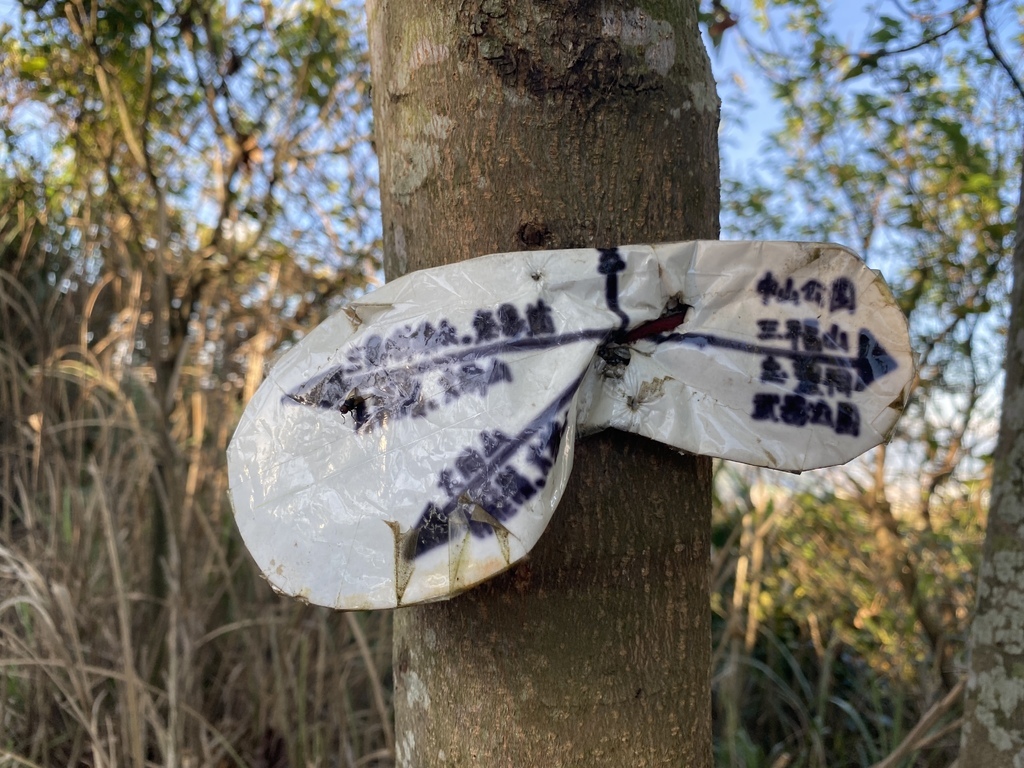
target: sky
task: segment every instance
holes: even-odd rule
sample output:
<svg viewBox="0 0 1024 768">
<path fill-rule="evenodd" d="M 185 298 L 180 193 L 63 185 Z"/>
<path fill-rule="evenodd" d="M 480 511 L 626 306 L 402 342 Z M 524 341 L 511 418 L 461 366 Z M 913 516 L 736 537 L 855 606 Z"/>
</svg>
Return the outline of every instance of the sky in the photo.
<svg viewBox="0 0 1024 768">
<path fill-rule="evenodd" d="M 743 178 L 756 166 L 770 178 L 771 169 L 759 163 L 768 137 L 782 126 L 781 111 L 772 97 L 770 85 L 759 76 L 749 63 L 742 39 L 747 36 L 760 37 L 760 26 L 750 14 L 751 0 L 724 0 L 724 4 L 739 17 L 738 27 L 725 31 L 719 47 L 712 46 L 705 32 L 705 39 L 722 101 L 722 121 L 720 129 L 720 142 L 723 178 Z M 878 46 L 867 41 L 868 36 L 880 26 L 879 17 L 884 14 L 898 16 L 891 0 L 868 2 L 835 0 L 827 6 L 832 26 L 840 40 L 854 50 L 869 50 Z M 1001 373 L 997 368 L 984 392 L 970 440 L 976 440 L 980 446 L 991 446 L 995 439 L 1002 381 Z M 881 270 L 891 282 L 905 263 L 898 255 L 900 248 L 874 248 L 871 265 Z M 1020 34 L 1020 27 L 1012 24 L 1012 11 L 1005 8 L 1000 18 L 1005 22 L 997 27 L 997 36 L 1002 39 L 1004 51 L 1012 50 L 1010 36 Z M 995 337 L 995 330 L 988 328 L 979 337 L 991 345 L 993 359 L 1000 358 L 1001 343 Z M 915 478 L 919 469 L 892 461 L 889 468 L 893 475 L 904 472 L 907 477 Z M 935 408 L 957 411 L 963 406 L 958 400 L 937 398 L 932 404 Z M 908 501 L 916 498 L 917 488 L 912 483 L 907 496 Z M 936 415 L 938 421 L 951 422 L 949 413 Z M 747 105 L 741 112 L 739 94 Z M 876 235 L 881 238 L 887 236 L 881 229 Z M 907 453 L 906 460 L 919 462 Z M 723 237 L 729 237 L 728 231 L 723 231 Z"/>
<path fill-rule="evenodd" d="M 713 47 L 705 29 L 702 34 L 711 59 L 713 71 L 723 100 L 722 121 L 720 132 L 724 170 L 757 159 L 760 147 L 768 135 L 780 127 L 779 108 L 772 98 L 766 82 L 759 77 L 749 62 L 740 36 L 759 36 L 759 25 L 750 15 L 749 0 L 725 4 L 738 18 L 737 27 L 726 31 L 719 47 Z M 873 27 L 878 3 L 859 0 L 836 0 L 828 5 L 833 27 L 842 31 L 839 38 L 853 47 L 863 40 Z M 730 93 L 739 87 L 753 107 L 739 115 L 729 102 Z"/>
<path fill-rule="evenodd" d="M 744 114 L 744 123 L 731 119 L 728 109 L 723 110 L 723 158 L 730 162 L 740 163 L 755 158 L 760 144 L 771 129 L 778 126 L 778 111 L 769 96 L 767 89 L 757 78 L 746 61 L 736 30 L 730 30 L 725 35 L 720 48 L 714 49 L 705 33 L 705 42 L 709 50 L 716 79 L 721 83 L 734 82 L 733 74 L 738 74 L 747 85 L 746 97 L 755 105 L 753 111 Z M 851 43 L 859 40 L 875 15 L 870 9 L 876 3 L 860 0 L 837 0 L 831 4 L 831 12 L 837 24 L 847 31 Z M 739 28 L 746 32 L 754 32 L 757 24 L 749 17 L 749 0 L 735 0 L 725 4 L 740 17 Z M 17 29 L 19 5 L 15 0 L 0 0 L 0 25 L 10 24 Z"/>
</svg>

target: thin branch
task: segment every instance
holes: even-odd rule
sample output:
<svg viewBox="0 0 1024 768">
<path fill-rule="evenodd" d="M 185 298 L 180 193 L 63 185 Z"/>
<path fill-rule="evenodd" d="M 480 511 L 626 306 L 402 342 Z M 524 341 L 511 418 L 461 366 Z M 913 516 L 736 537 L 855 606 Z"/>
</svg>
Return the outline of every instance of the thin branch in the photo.
<svg viewBox="0 0 1024 768">
<path fill-rule="evenodd" d="M 1017 76 L 1009 62 L 1007 61 L 998 46 L 989 26 L 987 15 L 988 9 L 988 0 L 979 0 L 980 19 L 987 46 L 998 64 L 1004 69 L 1014 86 L 1019 95 L 1024 99 L 1024 85 Z"/>
<path fill-rule="evenodd" d="M 944 698 L 932 706 L 890 755 L 874 765 L 872 768 L 893 768 L 904 760 L 908 755 L 933 741 L 926 735 L 934 726 L 949 710 L 953 708 L 961 696 L 966 685 L 966 677 L 955 685 Z"/>
<path fill-rule="evenodd" d="M 899 49 L 887 49 L 883 48 L 875 52 L 864 54 L 847 54 L 847 56 L 857 55 L 862 59 L 872 59 L 876 61 L 889 56 L 904 54 L 928 46 L 955 31 L 974 18 L 977 10 L 971 8 L 972 3 L 967 3 L 959 9 L 950 12 L 951 17 L 959 11 L 966 11 L 963 16 L 953 22 L 946 29 L 923 38 L 914 43 Z M 981 5 L 984 6 L 985 0 L 982 0 Z"/>
<path fill-rule="evenodd" d="M 102 95 L 108 106 L 112 105 L 117 114 L 125 140 L 131 154 L 142 170 L 152 177 L 147 157 L 142 143 L 135 133 L 125 99 L 119 87 L 108 79 L 104 60 L 100 57 L 92 30 L 79 23 L 71 7 L 67 6 L 64 11 L 73 32 L 83 38 L 95 68 L 96 79 Z M 88 15 L 80 2 L 76 4 L 83 18 Z"/>
</svg>

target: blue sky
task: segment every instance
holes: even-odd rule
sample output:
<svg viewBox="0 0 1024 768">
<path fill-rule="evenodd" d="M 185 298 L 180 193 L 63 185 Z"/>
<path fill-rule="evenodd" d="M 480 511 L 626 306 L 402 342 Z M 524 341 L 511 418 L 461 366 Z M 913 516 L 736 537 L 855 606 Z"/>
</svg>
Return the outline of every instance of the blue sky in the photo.
<svg viewBox="0 0 1024 768">
<path fill-rule="evenodd" d="M 739 19 L 738 27 L 725 31 L 720 47 L 714 48 L 705 32 L 704 37 L 723 102 L 721 135 L 723 170 L 757 159 L 762 142 L 774 130 L 780 127 L 779 110 L 764 80 L 758 76 L 748 61 L 740 39 L 741 35 L 759 36 L 760 28 L 752 16 L 751 1 L 724 3 Z M 833 28 L 841 30 L 840 39 L 855 48 L 872 29 L 878 2 L 833 1 L 828 6 Z M 740 115 L 730 101 L 730 94 L 740 87 L 753 108 Z"/>
<path fill-rule="evenodd" d="M 733 73 L 739 73 L 748 86 L 746 95 L 755 105 L 754 111 L 745 115 L 745 126 L 730 118 L 728 104 L 723 112 L 723 156 L 731 162 L 741 162 L 757 155 L 757 148 L 770 129 L 778 125 L 778 112 L 763 83 L 759 82 L 747 63 L 735 29 L 727 32 L 720 48 L 714 50 L 705 36 L 717 80 L 724 85 L 733 80 Z M 853 1 L 831 3 L 830 11 L 836 25 L 848 31 L 848 40 L 852 43 L 861 39 L 873 16 L 869 9 L 873 3 Z M 740 28 L 749 33 L 756 31 L 756 23 L 750 16 L 749 1 L 726 2 L 726 5 L 740 16 Z M 13 0 L 0 0 L 0 24 L 7 23 L 17 27 L 20 6 Z"/>
<path fill-rule="evenodd" d="M 758 149 L 767 135 L 779 125 L 777 107 L 770 97 L 767 87 L 756 75 L 746 60 L 736 28 L 725 33 L 721 47 L 714 49 L 705 35 L 716 79 L 720 84 L 720 94 L 723 98 L 722 149 L 724 164 L 744 163 L 757 157 Z M 875 3 L 852 1 L 836 1 L 829 6 L 836 26 L 844 30 L 844 36 L 851 44 L 861 39 L 875 14 L 870 9 Z M 749 0 L 736 0 L 725 4 L 739 16 L 741 29 L 747 34 L 755 34 L 758 28 L 753 18 Z M 738 79 L 746 84 L 745 96 L 753 105 L 753 110 L 745 113 L 741 122 L 735 109 L 730 109 L 729 96 Z M 14 0 L 0 0 L 0 24 L 9 23 L 17 29 L 19 6 Z"/>
</svg>

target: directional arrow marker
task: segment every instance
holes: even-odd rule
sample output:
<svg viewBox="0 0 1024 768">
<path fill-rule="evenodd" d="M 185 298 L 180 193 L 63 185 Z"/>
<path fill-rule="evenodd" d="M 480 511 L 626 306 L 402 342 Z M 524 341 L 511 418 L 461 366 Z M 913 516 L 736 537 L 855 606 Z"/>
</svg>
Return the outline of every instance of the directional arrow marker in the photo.
<svg viewBox="0 0 1024 768">
<path fill-rule="evenodd" d="M 855 364 L 861 385 L 857 389 L 862 389 L 877 379 L 897 369 L 898 364 L 895 358 L 888 353 L 883 345 L 866 329 L 861 329 L 858 335 L 858 354 Z"/>
<path fill-rule="evenodd" d="M 339 609 L 381 608 L 447 598 L 507 568 L 530 552 L 557 507 L 571 470 L 575 439 L 602 429 L 617 428 L 645 435 L 677 449 L 793 471 L 846 462 L 888 438 L 906 402 L 915 371 L 906 324 L 884 282 L 845 248 L 816 244 L 713 242 L 499 254 L 406 276 L 353 303 L 321 324 L 279 360 L 243 415 L 227 453 L 236 521 L 256 562 L 276 590 Z"/>
<path fill-rule="evenodd" d="M 874 381 L 896 370 L 898 366 L 896 359 L 887 353 L 882 345 L 867 328 L 861 328 L 858 333 L 858 353 L 855 357 L 823 352 L 800 351 L 752 343 L 738 339 L 700 333 L 677 333 L 656 337 L 660 343 L 676 342 L 691 345 L 701 349 L 713 347 L 744 352 L 752 355 L 789 358 L 802 367 L 817 364 L 851 369 L 857 373 L 856 391 L 862 391 Z"/>
</svg>

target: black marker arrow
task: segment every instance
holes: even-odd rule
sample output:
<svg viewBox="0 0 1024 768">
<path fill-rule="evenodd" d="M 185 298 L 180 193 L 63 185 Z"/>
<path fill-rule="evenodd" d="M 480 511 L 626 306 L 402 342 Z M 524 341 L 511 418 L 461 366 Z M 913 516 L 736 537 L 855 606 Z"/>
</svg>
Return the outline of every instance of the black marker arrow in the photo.
<svg viewBox="0 0 1024 768">
<path fill-rule="evenodd" d="M 895 370 L 899 367 L 896 361 L 867 329 L 861 329 L 858 336 L 858 354 L 855 365 L 859 377 L 865 386 Z"/>
<path fill-rule="evenodd" d="M 502 522 L 510 518 L 546 484 L 548 475 L 554 465 L 567 424 L 566 412 L 582 380 L 582 376 L 571 384 L 521 431 L 516 436 L 505 436 L 494 433 L 482 435 L 483 452 L 470 449 L 463 452 L 453 467 L 444 470 L 438 486 L 446 489 L 448 498 L 442 503 L 429 502 L 413 530 L 417 532 L 412 554 L 418 556 L 440 545 L 449 543 L 451 518 L 461 504 L 478 505 L 495 521 Z M 513 463 L 514 456 L 524 449 L 533 452 L 528 461 L 540 477 L 527 477 Z M 494 525 L 482 521 L 470 521 L 469 530 L 477 537 L 495 535 Z"/>
<path fill-rule="evenodd" d="M 698 333 L 668 334 L 656 339 L 660 342 L 679 342 L 700 348 L 713 347 L 735 350 L 758 355 L 790 358 L 801 364 L 819 364 L 852 369 L 857 375 L 856 391 L 860 391 L 873 382 L 898 368 L 897 362 L 869 330 L 862 328 L 858 333 L 858 351 L 856 357 L 820 352 L 800 351 L 756 344 L 720 336 Z"/>
<path fill-rule="evenodd" d="M 440 352 L 414 352 L 396 360 L 387 359 L 334 367 L 313 377 L 282 396 L 282 402 L 353 414 L 355 430 L 372 430 L 386 419 L 423 416 L 441 404 L 424 395 L 424 380 L 428 375 L 444 376 L 448 384 L 440 394 L 447 401 L 456 399 L 466 392 L 485 394 L 491 385 L 512 381 L 512 373 L 502 357 L 565 346 L 579 342 L 605 340 L 612 329 L 589 329 L 576 332 L 507 339 L 486 343 L 457 343 Z"/>
</svg>

